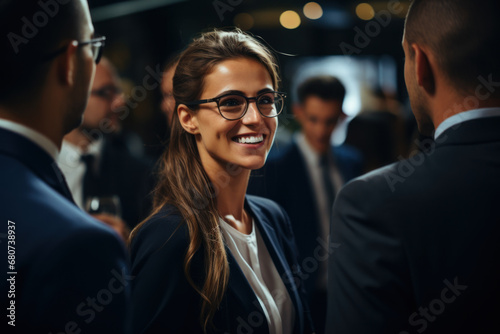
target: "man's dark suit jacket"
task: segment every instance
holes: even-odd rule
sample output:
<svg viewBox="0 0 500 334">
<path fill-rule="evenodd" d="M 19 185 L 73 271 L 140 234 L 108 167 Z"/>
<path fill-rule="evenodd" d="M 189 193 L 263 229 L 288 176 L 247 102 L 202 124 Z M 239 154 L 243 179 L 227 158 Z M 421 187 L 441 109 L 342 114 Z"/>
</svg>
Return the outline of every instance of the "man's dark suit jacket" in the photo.
<svg viewBox="0 0 500 334">
<path fill-rule="evenodd" d="M 146 222 L 138 231 L 131 244 L 131 251 L 133 266 L 132 273 L 134 277 L 132 297 L 134 306 L 133 325 L 134 333 L 202 333 L 199 322 L 201 298 L 188 282 L 184 273 L 184 258 L 190 242 L 187 226 L 178 212 L 173 206 L 167 205 L 161 211 Z M 307 303 L 304 299 L 303 291 L 298 286 L 301 275 L 298 265 L 293 233 L 286 213 L 275 203 L 269 200 L 253 196 L 246 196 L 245 208 L 255 220 L 264 241 L 274 263 L 283 280 L 295 308 L 295 321 L 293 333 L 312 333 Z M 216 330 L 209 330 L 209 333 L 241 333 L 268 334 L 269 330 L 265 316 L 256 296 L 230 250 L 226 247 L 227 256 L 230 268 L 229 284 L 221 304 L 213 319 Z M 203 283 L 204 272 L 203 247 L 196 252 L 191 265 L 191 276 L 198 286 Z"/>
<path fill-rule="evenodd" d="M 299 262 L 302 266 L 306 260 L 306 265 L 313 269 L 312 262 L 306 259 L 313 259 L 318 266 L 320 259 L 315 259 L 315 251 L 319 246 L 322 254 L 329 246 L 324 247 L 326 241 L 322 234 L 320 219 L 317 214 L 316 197 L 311 183 L 307 166 L 296 142 L 294 141 L 282 149 L 282 151 L 268 160 L 263 168 L 252 173 L 248 189 L 248 193 L 272 199 L 282 206 L 289 215 L 299 251 Z M 357 151 L 347 146 L 331 147 L 338 170 L 345 182 L 360 175 L 362 167 L 361 157 Z M 305 287 L 308 294 L 312 296 L 315 291 L 318 278 L 318 270 L 303 270 Z M 317 241 L 320 236 L 323 242 Z"/>
<path fill-rule="evenodd" d="M 104 139 L 101 158 L 98 171 L 98 185 L 96 190 L 91 193 L 84 191 L 84 196 L 106 196 L 117 195 L 120 199 L 123 219 L 132 230 L 140 221 L 147 217 L 151 208 L 152 198 L 151 194 L 154 184 L 152 170 L 152 163 L 141 157 L 135 156 L 130 152 L 121 136 L 109 136 Z M 88 188 L 84 181 L 84 189 Z"/>
<path fill-rule="evenodd" d="M 2 297 L 2 333 L 59 333 L 63 332 L 100 333 L 128 333 L 129 280 L 124 246 L 116 234 L 103 224 L 94 220 L 75 205 L 55 161 L 42 149 L 27 139 L 8 130 L 0 129 L 0 213 L 1 221 L 0 248 L 4 258 L 3 277 L 0 282 Z M 15 329 L 8 324 L 7 308 L 15 300 Z M 15 253 L 14 267 L 10 269 L 7 259 L 8 250 Z M 12 276 L 5 273 L 17 272 L 14 285 L 6 281 Z M 8 290 L 15 293 L 8 300 Z"/>
<path fill-rule="evenodd" d="M 500 116 L 482 119 L 470 120 L 445 131 L 427 154 L 419 154 L 407 161 L 403 161 L 362 176 L 345 186 L 335 201 L 331 238 L 338 246 L 329 261 L 329 301 L 327 327 L 327 333 L 351 334 L 368 333 L 376 334 L 405 333 L 499 333 L 498 315 L 500 311 L 500 268 L 496 257 L 500 255 Z"/>
</svg>

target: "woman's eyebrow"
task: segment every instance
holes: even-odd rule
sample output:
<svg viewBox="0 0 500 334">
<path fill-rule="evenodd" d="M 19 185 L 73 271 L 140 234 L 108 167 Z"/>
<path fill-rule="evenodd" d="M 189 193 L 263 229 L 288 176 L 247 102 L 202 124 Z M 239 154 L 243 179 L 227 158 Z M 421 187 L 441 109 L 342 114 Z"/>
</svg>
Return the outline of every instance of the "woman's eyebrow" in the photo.
<svg viewBox="0 0 500 334">
<path fill-rule="evenodd" d="M 233 94 L 237 95 L 241 95 L 246 96 L 244 92 L 237 90 L 227 90 L 217 95 L 216 98 L 227 95 Z M 257 95 L 259 95 L 263 93 L 271 92 L 274 91 L 270 88 L 265 88 L 263 89 L 262 89 L 257 92 Z"/>
<path fill-rule="evenodd" d="M 226 95 L 234 94 L 238 95 L 242 95 L 245 96 L 244 92 L 237 90 L 228 90 L 226 91 L 225 91 L 217 95 L 216 98 Z"/>
</svg>

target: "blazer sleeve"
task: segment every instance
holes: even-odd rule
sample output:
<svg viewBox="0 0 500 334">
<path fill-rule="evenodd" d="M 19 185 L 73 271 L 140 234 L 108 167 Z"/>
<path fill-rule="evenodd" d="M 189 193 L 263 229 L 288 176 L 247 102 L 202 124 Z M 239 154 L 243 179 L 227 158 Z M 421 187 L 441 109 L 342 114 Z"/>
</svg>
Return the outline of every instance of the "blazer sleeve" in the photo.
<svg viewBox="0 0 500 334">
<path fill-rule="evenodd" d="M 33 325 L 37 327 L 35 332 L 68 331 L 87 333 L 105 334 L 111 331 L 115 333 L 129 333 L 130 325 L 129 321 L 130 311 L 130 279 L 125 249 L 122 241 L 112 232 L 105 229 L 80 229 L 60 242 L 53 242 L 47 246 L 52 248 L 47 254 L 47 260 L 40 261 L 39 268 L 33 268 L 37 281 L 29 285 L 34 290 L 25 294 L 34 298 L 29 301 L 32 309 L 37 310 L 29 316 Z M 40 327 L 35 324 L 45 324 Z"/>
<path fill-rule="evenodd" d="M 132 268 L 132 274 L 134 278 L 132 291 L 133 315 L 133 333 L 181 333 L 188 332 L 187 327 L 199 324 L 199 298 L 197 293 L 187 281 L 184 271 L 184 258 L 189 245 L 189 237 L 187 227 L 179 216 L 172 214 L 165 217 L 154 217 L 143 225 L 139 229 L 131 244 Z M 196 254 L 191 267 L 199 267 L 196 263 L 197 259 Z"/>
<path fill-rule="evenodd" d="M 394 217 L 394 210 L 390 204 L 390 195 L 386 195 L 377 184 L 358 179 L 343 187 L 335 202 L 331 225 L 330 241 L 335 247 L 329 258 L 328 287 L 327 333 L 351 334 L 368 333 L 376 334 L 399 333 L 408 327 L 408 321 L 404 321 L 412 311 L 412 297 L 407 294 L 411 289 L 411 281 L 400 236 L 397 230 L 397 222 Z"/>
</svg>

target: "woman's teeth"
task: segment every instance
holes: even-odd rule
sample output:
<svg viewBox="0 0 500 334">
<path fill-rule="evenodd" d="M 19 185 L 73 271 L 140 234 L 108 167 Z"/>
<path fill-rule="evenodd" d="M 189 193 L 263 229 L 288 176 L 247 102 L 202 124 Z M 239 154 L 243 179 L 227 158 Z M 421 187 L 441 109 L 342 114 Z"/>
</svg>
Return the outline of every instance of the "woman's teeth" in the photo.
<svg viewBox="0 0 500 334">
<path fill-rule="evenodd" d="M 253 144 L 262 142 L 264 140 L 264 136 L 262 135 L 258 135 L 260 136 L 255 136 L 239 137 L 235 138 L 235 141 L 239 143 L 248 144 Z"/>
</svg>

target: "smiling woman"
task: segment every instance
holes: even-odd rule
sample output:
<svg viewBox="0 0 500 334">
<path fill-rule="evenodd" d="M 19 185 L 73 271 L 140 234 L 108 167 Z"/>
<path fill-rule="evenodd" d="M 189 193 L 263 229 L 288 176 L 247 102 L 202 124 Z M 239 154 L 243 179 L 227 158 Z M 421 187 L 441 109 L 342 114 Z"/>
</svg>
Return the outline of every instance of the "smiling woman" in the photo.
<svg viewBox="0 0 500 334">
<path fill-rule="evenodd" d="M 159 182 L 155 191 L 155 201 L 153 213 L 131 233 L 131 249 L 133 265 L 134 333 L 233 333 L 241 331 L 257 333 L 313 333 L 307 306 L 302 292 L 294 238 L 287 214 L 275 203 L 266 199 L 245 195 L 251 170 L 260 168 L 264 165 L 273 142 L 277 124 L 277 117 L 282 110 L 285 94 L 278 92 L 279 75 L 275 59 L 269 50 L 254 38 L 240 31 L 210 31 L 192 42 L 181 55 L 173 80 L 176 111 L 173 116 L 169 146 L 163 156 Z"/>
</svg>

